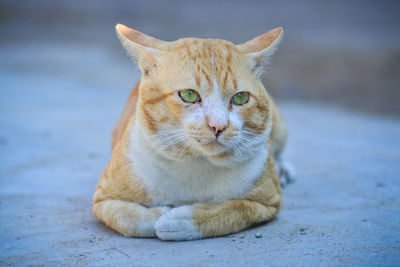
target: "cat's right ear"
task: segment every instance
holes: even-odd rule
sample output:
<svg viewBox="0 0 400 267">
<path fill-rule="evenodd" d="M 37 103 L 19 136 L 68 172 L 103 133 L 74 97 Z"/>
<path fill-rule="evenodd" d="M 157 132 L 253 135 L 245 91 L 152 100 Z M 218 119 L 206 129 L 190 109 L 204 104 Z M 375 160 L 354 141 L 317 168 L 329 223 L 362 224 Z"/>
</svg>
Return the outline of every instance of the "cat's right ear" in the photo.
<svg viewBox="0 0 400 267">
<path fill-rule="evenodd" d="M 133 60 L 137 62 L 144 75 L 148 74 L 152 69 L 157 66 L 158 59 L 162 53 L 162 50 L 167 48 L 167 42 L 162 41 L 140 32 L 121 24 L 116 24 L 116 31 L 121 43 L 129 55 Z"/>
</svg>

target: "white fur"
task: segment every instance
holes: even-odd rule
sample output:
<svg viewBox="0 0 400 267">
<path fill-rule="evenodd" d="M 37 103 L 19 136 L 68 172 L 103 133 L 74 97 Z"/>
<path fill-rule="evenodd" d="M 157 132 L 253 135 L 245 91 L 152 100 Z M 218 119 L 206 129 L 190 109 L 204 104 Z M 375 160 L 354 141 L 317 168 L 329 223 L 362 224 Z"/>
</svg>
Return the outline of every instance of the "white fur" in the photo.
<svg viewBox="0 0 400 267">
<path fill-rule="evenodd" d="M 268 148 L 264 144 L 254 148 L 252 152 L 254 156 L 246 161 L 238 162 L 229 167 L 221 167 L 210 163 L 208 157 L 201 156 L 178 161 L 168 159 L 155 152 L 153 148 L 148 144 L 139 126 L 137 124 L 132 131 L 131 140 L 132 144 L 131 149 L 128 154 L 132 161 L 132 166 L 138 177 L 142 182 L 148 194 L 152 201 L 152 206 L 175 206 L 191 204 L 199 202 L 208 203 L 219 203 L 234 198 L 240 198 L 252 188 L 255 182 L 260 176 L 264 168 L 268 155 Z"/>
<path fill-rule="evenodd" d="M 180 206 L 182 207 L 175 208 L 159 218 L 155 225 L 156 233 L 157 237 L 163 240 L 172 240 L 176 241 L 183 240 L 190 240 L 203 238 L 200 232 L 198 232 L 193 222 L 192 214 L 193 214 L 191 206 Z"/>
<path fill-rule="evenodd" d="M 149 221 L 145 220 L 143 216 L 141 221 L 140 219 L 139 222 L 139 223 L 136 229 L 136 231 L 140 236 L 147 237 L 154 237 L 155 235 L 155 227 L 156 221 L 160 218 L 155 216 Z M 159 209 L 162 215 L 163 215 L 170 211 L 172 209 L 168 207 L 160 207 L 157 209 Z"/>
<path fill-rule="evenodd" d="M 218 85 L 216 77 L 215 76 L 213 83 L 213 88 L 212 92 L 209 96 L 205 96 L 206 98 L 204 101 L 203 109 L 204 115 L 209 118 L 209 123 L 213 125 L 221 127 L 222 126 L 227 126 L 228 122 L 228 112 L 227 107 L 229 103 L 227 104 L 223 102 L 224 100 L 221 95 L 220 89 Z"/>
<path fill-rule="evenodd" d="M 155 230 L 154 226 L 156 221 L 152 221 L 140 220 L 138 225 L 136 229 L 137 234 L 142 237 L 154 237 L 155 235 Z"/>
<path fill-rule="evenodd" d="M 137 120 L 131 132 L 131 145 L 128 154 L 132 162 L 132 166 L 137 176 L 142 182 L 152 202 L 152 206 L 175 206 L 188 205 L 199 202 L 206 203 L 217 203 L 236 198 L 241 198 L 252 188 L 264 169 L 268 154 L 268 148 L 266 142 L 271 129 L 271 123 L 264 134 L 251 136 L 251 142 L 243 142 L 240 138 L 245 136 L 244 132 L 239 132 L 236 139 L 225 140 L 223 134 L 218 139 L 224 145 L 216 154 L 234 149 L 235 156 L 222 160 L 217 157 L 200 155 L 191 157 L 167 158 L 166 154 L 159 148 L 160 144 L 141 129 L 140 124 Z M 215 78 L 212 93 L 204 97 L 202 105 L 192 105 L 185 116 L 183 124 L 194 125 L 200 129 L 205 126 L 205 116 L 221 124 L 228 120 L 237 131 L 241 131 L 243 124 L 243 120 L 237 111 L 228 112 L 228 108 L 230 99 L 224 99 L 221 93 Z M 216 140 L 214 134 L 210 132 L 207 138 Z M 186 143 L 195 142 L 186 137 L 182 137 Z"/>
<path fill-rule="evenodd" d="M 280 158 L 276 160 L 276 164 L 275 164 L 277 172 L 279 175 L 280 182 L 282 187 L 287 185 L 288 184 L 292 183 L 295 179 L 296 175 L 296 171 L 294 167 L 290 162 L 283 160 Z"/>
</svg>

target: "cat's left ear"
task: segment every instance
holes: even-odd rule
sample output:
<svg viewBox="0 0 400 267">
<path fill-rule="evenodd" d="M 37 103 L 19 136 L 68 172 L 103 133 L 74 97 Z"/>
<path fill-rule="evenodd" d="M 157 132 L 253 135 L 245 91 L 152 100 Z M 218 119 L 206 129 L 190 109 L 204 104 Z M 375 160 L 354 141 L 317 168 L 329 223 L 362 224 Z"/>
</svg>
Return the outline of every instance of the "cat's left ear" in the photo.
<svg viewBox="0 0 400 267">
<path fill-rule="evenodd" d="M 269 31 L 263 34 L 258 36 L 251 40 L 236 46 L 239 51 L 248 55 L 252 58 L 253 68 L 256 73 L 261 73 L 265 64 L 267 64 L 270 58 L 275 52 L 283 36 L 283 29 L 280 27 Z"/>
<path fill-rule="evenodd" d="M 130 56 L 138 63 L 140 68 L 145 75 L 150 72 L 153 68 L 157 66 L 157 60 L 160 56 L 163 50 L 167 48 L 168 43 L 150 36 L 121 24 L 116 24 L 116 30 L 117 34 L 123 46 L 126 50 L 129 56 Z"/>
</svg>

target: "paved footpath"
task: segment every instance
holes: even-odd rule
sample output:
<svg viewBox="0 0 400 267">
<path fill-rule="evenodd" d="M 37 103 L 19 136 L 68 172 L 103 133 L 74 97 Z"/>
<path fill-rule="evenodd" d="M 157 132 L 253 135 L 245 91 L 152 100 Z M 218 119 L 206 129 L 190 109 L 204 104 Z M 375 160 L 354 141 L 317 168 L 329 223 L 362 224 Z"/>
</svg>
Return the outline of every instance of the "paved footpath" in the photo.
<svg viewBox="0 0 400 267">
<path fill-rule="evenodd" d="M 213 266 L 320 265 L 400 265 L 400 120 L 366 115 L 322 105 L 296 102 L 279 103 L 291 132 L 285 156 L 295 165 L 298 174 L 297 181 L 283 190 L 283 208 L 277 219 L 271 222 L 240 233 L 220 238 L 186 242 L 165 242 L 154 239 L 130 239 L 119 235 L 105 227 L 91 214 L 91 197 L 99 175 L 109 158 L 110 132 L 121 110 L 129 89 L 139 74 L 129 63 L 116 63 L 113 56 L 107 56 L 101 51 L 64 44 L 38 44 L 23 46 L 25 54 L 18 53 L 23 47 L 1 47 L 0 55 L 0 99 L 0 265 L 47 265 L 97 265 L 172 266 L 209 265 Z M 262 238 L 255 238 L 255 233 L 262 233 Z"/>
</svg>

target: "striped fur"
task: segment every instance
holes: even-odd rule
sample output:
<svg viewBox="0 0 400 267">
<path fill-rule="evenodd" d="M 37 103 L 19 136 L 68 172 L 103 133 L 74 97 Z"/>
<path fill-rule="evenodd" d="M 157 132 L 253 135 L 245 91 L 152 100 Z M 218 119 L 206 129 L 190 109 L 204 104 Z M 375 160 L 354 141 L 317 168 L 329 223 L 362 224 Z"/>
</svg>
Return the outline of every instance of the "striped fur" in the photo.
<svg viewBox="0 0 400 267">
<path fill-rule="evenodd" d="M 225 40 L 188 38 L 170 42 L 161 41 L 122 25 L 117 25 L 117 33 L 128 53 L 137 61 L 142 72 L 141 80 L 132 90 L 122 114 L 113 132 L 112 143 L 112 156 L 101 176 L 93 198 L 93 212 L 103 222 L 123 235 L 131 237 L 157 237 L 164 240 L 187 240 L 225 235 L 239 231 L 257 223 L 273 219 L 280 209 L 281 190 L 275 164 L 284 147 L 286 139 L 286 129 L 278 109 L 261 82 L 259 76 L 266 59 L 273 53 L 282 36 L 282 29 L 278 28 L 237 46 Z M 178 93 L 185 89 L 193 89 L 199 93 L 201 101 L 195 104 L 184 102 Z M 249 102 L 237 106 L 231 102 L 232 96 L 241 91 L 250 92 Z"/>
</svg>

